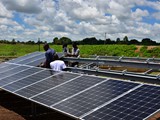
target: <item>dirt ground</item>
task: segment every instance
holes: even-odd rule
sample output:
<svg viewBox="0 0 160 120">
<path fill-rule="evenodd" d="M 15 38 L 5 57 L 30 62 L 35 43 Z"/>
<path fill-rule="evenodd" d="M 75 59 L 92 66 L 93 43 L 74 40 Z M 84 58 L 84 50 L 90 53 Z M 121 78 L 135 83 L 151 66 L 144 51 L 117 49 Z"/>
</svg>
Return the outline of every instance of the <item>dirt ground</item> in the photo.
<svg viewBox="0 0 160 120">
<path fill-rule="evenodd" d="M 140 50 L 143 46 L 137 45 L 136 47 L 138 48 L 134 51 L 136 52 L 140 52 Z M 158 47 L 156 46 L 148 46 L 147 49 L 150 50 L 153 48 Z"/>
</svg>

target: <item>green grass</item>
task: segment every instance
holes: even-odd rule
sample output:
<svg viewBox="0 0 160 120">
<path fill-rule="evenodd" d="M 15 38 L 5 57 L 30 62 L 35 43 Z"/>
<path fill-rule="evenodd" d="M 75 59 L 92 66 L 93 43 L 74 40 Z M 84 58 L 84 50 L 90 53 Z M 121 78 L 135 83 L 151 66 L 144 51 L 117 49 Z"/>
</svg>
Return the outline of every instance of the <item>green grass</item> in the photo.
<svg viewBox="0 0 160 120">
<path fill-rule="evenodd" d="M 80 45 L 79 47 L 82 55 L 85 56 L 98 54 L 96 55 L 101 55 L 116 56 L 128 56 L 132 57 L 134 56 L 138 56 L 138 54 L 134 52 L 136 50 L 136 46 L 132 45 L 82 45 L 82 46 Z"/>
<path fill-rule="evenodd" d="M 153 57 L 160 58 L 160 47 L 156 47 L 149 50 L 148 51 L 147 46 L 143 46 L 140 50 L 141 54 L 143 54 L 143 56 L 148 57 Z"/>
<path fill-rule="evenodd" d="M 9 44 L 0 44 L 0 56 L 21 56 L 26 54 L 29 53 L 36 51 L 38 51 L 38 46 L 36 45 L 31 45 L 17 44 L 13 45 Z"/>
<path fill-rule="evenodd" d="M 150 56 L 155 55 L 155 57 L 160 57 L 159 50 L 160 52 L 160 47 L 156 48 L 155 48 L 152 50 L 147 51 L 147 49 L 145 47 L 141 49 L 139 53 L 135 53 L 136 48 L 137 49 L 135 45 L 80 45 L 78 46 L 80 50 L 81 57 L 88 57 L 90 55 L 96 55 L 94 54 L 100 55 L 117 56 L 122 56 L 135 57 L 139 56 L 144 57 L 152 57 Z M 0 44 L 0 56 L 16 56 L 16 57 L 25 55 L 26 54 L 37 51 L 39 50 L 39 46 L 38 45 L 34 45 L 18 44 L 13 44 L 15 45 L 9 44 Z M 62 50 L 62 45 L 50 45 L 50 47 L 54 49 L 58 52 L 61 52 Z M 40 50 L 40 51 L 44 51 L 43 49 L 43 45 L 40 45 Z M 70 48 L 73 46 L 69 45 L 68 48 Z"/>
</svg>

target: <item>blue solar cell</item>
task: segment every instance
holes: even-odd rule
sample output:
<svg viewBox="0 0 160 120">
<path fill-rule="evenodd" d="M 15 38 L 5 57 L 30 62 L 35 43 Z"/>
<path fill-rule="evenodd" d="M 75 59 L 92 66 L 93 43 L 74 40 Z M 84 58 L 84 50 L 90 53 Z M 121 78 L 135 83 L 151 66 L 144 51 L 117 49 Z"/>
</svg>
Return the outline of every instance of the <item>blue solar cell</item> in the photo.
<svg viewBox="0 0 160 120">
<path fill-rule="evenodd" d="M 4 78 L 8 76 L 12 76 L 10 75 L 15 74 L 19 72 L 28 68 L 30 67 L 24 66 L 19 66 L 17 67 L 16 67 L 7 71 L 6 71 L 2 73 L 0 73 L 0 79 Z"/>
<path fill-rule="evenodd" d="M 27 87 L 16 92 L 16 94 L 18 94 L 24 96 L 28 98 L 40 93 L 45 91 L 54 87 L 70 80 L 74 78 L 79 76 L 78 74 L 66 73 L 62 72 L 62 73 L 49 78 L 37 83 Z"/>
<path fill-rule="evenodd" d="M 37 96 L 32 98 L 32 99 L 41 103 L 43 103 L 49 106 L 50 106 L 60 101 L 80 92 L 98 83 L 103 81 L 104 79 L 105 81 L 105 78 L 101 78 L 89 76 L 82 76 L 80 77 L 75 79 L 69 82 L 57 87 L 46 92 Z"/>
<path fill-rule="evenodd" d="M 0 73 L 2 73 L 16 67 L 17 67 L 19 66 L 14 64 L 10 64 L 0 69 Z"/>
<path fill-rule="evenodd" d="M 34 52 L 21 57 L 16 58 L 7 62 L 16 63 L 20 61 L 24 60 L 40 54 L 42 54 L 41 52 Z M 43 54 L 44 54 L 44 53 Z"/>
<path fill-rule="evenodd" d="M 39 64 L 45 61 L 45 57 L 42 57 L 42 58 L 35 60 L 26 64 L 27 65 L 34 66 L 36 66 L 41 65 Z"/>
<path fill-rule="evenodd" d="M 9 91 L 13 92 L 24 87 L 32 84 L 36 82 L 46 78 L 55 74 L 57 72 L 53 72 L 52 70 L 44 70 L 46 71 L 41 71 L 37 73 L 25 78 L 15 82 L 7 85 L 3 87 L 5 89 Z"/>
<path fill-rule="evenodd" d="M 94 112 L 84 117 L 83 119 L 88 120 L 106 120 L 105 117 L 106 115 L 110 115 L 110 118 L 107 120 L 110 120 L 116 118 L 124 120 L 142 120 L 150 115 L 160 109 L 160 100 L 159 102 L 160 95 L 160 87 L 147 85 L 144 85 L 129 93 L 114 101 L 109 104 L 108 104 Z M 109 111 L 111 112 L 108 112 Z"/>
<path fill-rule="evenodd" d="M 3 86 L 16 81 L 25 77 L 29 75 L 33 74 L 42 70 L 43 69 L 37 68 L 32 68 L 25 70 L 21 72 L 15 74 L 9 77 L 4 78 L 0 80 L 0 86 Z"/>
<path fill-rule="evenodd" d="M 44 57 L 45 56 L 44 53 L 43 54 L 39 54 L 30 58 L 25 59 L 21 61 L 17 62 L 17 64 L 26 64 L 34 61 L 39 59 L 40 58 Z M 37 64 L 38 64 L 38 63 L 37 62 Z"/>
<path fill-rule="evenodd" d="M 2 69 L 4 67 L 8 66 L 10 64 L 6 63 L 1 63 L 0 65 L 0 69 Z"/>
<path fill-rule="evenodd" d="M 54 106 L 52 107 L 58 109 L 65 112 L 73 115 L 77 117 L 79 117 L 90 111 L 103 104 L 106 102 L 107 102 L 118 96 L 127 91 L 135 87 L 140 84 L 135 83 L 125 82 L 123 81 L 109 80 L 88 90 L 80 94 L 69 99 Z"/>
</svg>

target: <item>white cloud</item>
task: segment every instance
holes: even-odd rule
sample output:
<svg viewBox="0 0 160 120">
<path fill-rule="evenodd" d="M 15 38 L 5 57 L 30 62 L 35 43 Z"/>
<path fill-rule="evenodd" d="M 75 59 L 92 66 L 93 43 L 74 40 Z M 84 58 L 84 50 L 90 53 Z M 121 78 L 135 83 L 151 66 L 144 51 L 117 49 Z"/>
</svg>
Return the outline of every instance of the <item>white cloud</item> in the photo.
<svg viewBox="0 0 160 120">
<path fill-rule="evenodd" d="M 40 13 L 41 11 L 41 9 L 39 5 L 39 0 L 2 0 L 2 2 L 6 7 L 8 10 L 12 10 L 17 12 L 28 13 Z"/>
<path fill-rule="evenodd" d="M 6 32 L 8 27 L 5 25 L 0 25 L 0 27 L 1 31 L 5 32 L 5 30 Z"/>
<path fill-rule="evenodd" d="M 14 26 L 12 25 L 17 25 L 19 24 L 15 21 L 13 21 L 7 18 L 0 18 L 0 25 L 9 25 Z"/>
<path fill-rule="evenodd" d="M 103 0 L 99 1 L 87 0 L 56 0 L 57 2 L 54 0 L 0 0 L 0 27 L 2 32 L 0 33 L 1 37 L 0 39 L 4 38 L 13 39 L 13 37 L 19 40 L 37 40 L 38 36 L 43 40 L 51 41 L 55 37 L 61 37 L 65 36 L 70 38 L 73 40 L 83 39 L 87 37 L 95 36 L 98 39 L 104 39 L 104 33 L 107 33 L 107 37 L 110 37 L 111 39 L 115 39 L 119 37 L 122 38 L 126 35 L 129 37 L 143 39 L 141 38 L 150 37 L 153 39 L 158 41 L 160 37 L 157 31 L 159 31 L 160 27 L 159 26 L 160 22 L 152 24 L 144 22 L 144 18 L 146 19 L 150 17 L 154 17 L 158 20 L 160 20 L 159 16 L 160 4 L 156 2 L 153 2 L 145 0 Z M 144 6 L 147 6 L 157 11 L 156 13 L 152 13 Z M 132 8 L 137 8 L 134 12 Z M 17 14 L 21 19 L 17 18 Z M 139 8 L 143 7 L 144 9 Z"/>
<path fill-rule="evenodd" d="M 0 5 L 0 17 L 5 17 L 9 18 L 13 17 L 12 12 L 8 11 L 1 2 Z"/>
<path fill-rule="evenodd" d="M 149 14 L 147 10 L 142 10 L 138 8 L 137 10 L 136 8 L 136 11 L 132 13 L 133 20 L 141 21 L 142 19 L 142 17 L 150 15 Z"/>
<path fill-rule="evenodd" d="M 157 12 L 153 14 L 153 17 L 157 19 L 158 20 L 160 20 L 160 12 Z"/>
<path fill-rule="evenodd" d="M 131 12 L 129 6 L 125 6 L 121 3 L 119 3 L 115 1 L 111 1 L 109 4 L 109 7 L 108 12 L 113 15 L 114 15 L 120 19 L 121 20 L 123 20 L 128 19 L 129 15 Z"/>
<path fill-rule="evenodd" d="M 98 11 L 95 7 L 85 7 L 87 8 L 82 8 L 74 9 L 73 12 L 77 19 L 84 20 L 89 20 L 87 19 L 91 20 L 94 19 L 99 16 L 100 13 Z"/>
</svg>

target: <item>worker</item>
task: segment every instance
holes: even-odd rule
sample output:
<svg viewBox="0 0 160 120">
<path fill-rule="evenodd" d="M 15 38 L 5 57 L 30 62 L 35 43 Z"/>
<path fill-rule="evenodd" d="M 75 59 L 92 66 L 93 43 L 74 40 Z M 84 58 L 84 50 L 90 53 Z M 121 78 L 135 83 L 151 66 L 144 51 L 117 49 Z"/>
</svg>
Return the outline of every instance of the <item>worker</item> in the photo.
<svg viewBox="0 0 160 120">
<path fill-rule="evenodd" d="M 78 47 L 76 42 L 75 41 L 72 45 L 72 53 L 67 56 L 74 57 L 79 57 L 80 51 Z M 80 63 L 76 62 L 72 62 L 71 60 L 70 65 L 71 63 L 71 67 L 74 67 L 78 65 Z"/>
<path fill-rule="evenodd" d="M 50 63 L 50 68 L 54 71 L 61 71 L 65 69 L 66 67 L 65 63 L 63 62 L 65 61 L 60 60 L 56 60 Z"/>
<path fill-rule="evenodd" d="M 41 67 L 50 68 L 50 63 L 53 61 L 58 59 L 58 55 L 57 55 L 55 50 L 50 48 L 49 45 L 50 44 L 45 43 L 43 47 L 46 52 L 45 53 L 45 58 L 46 58 L 45 62 L 40 65 Z"/>
<path fill-rule="evenodd" d="M 80 53 L 80 51 L 78 47 L 76 42 L 75 41 L 72 45 L 72 53 L 69 55 L 73 57 L 78 57 Z"/>
<path fill-rule="evenodd" d="M 63 44 L 63 49 L 62 53 L 63 51 L 63 56 L 66 57 L 69 55 L 70 55 L 69 49 L 67 48 L 67 44 Z"/>
</svg>

